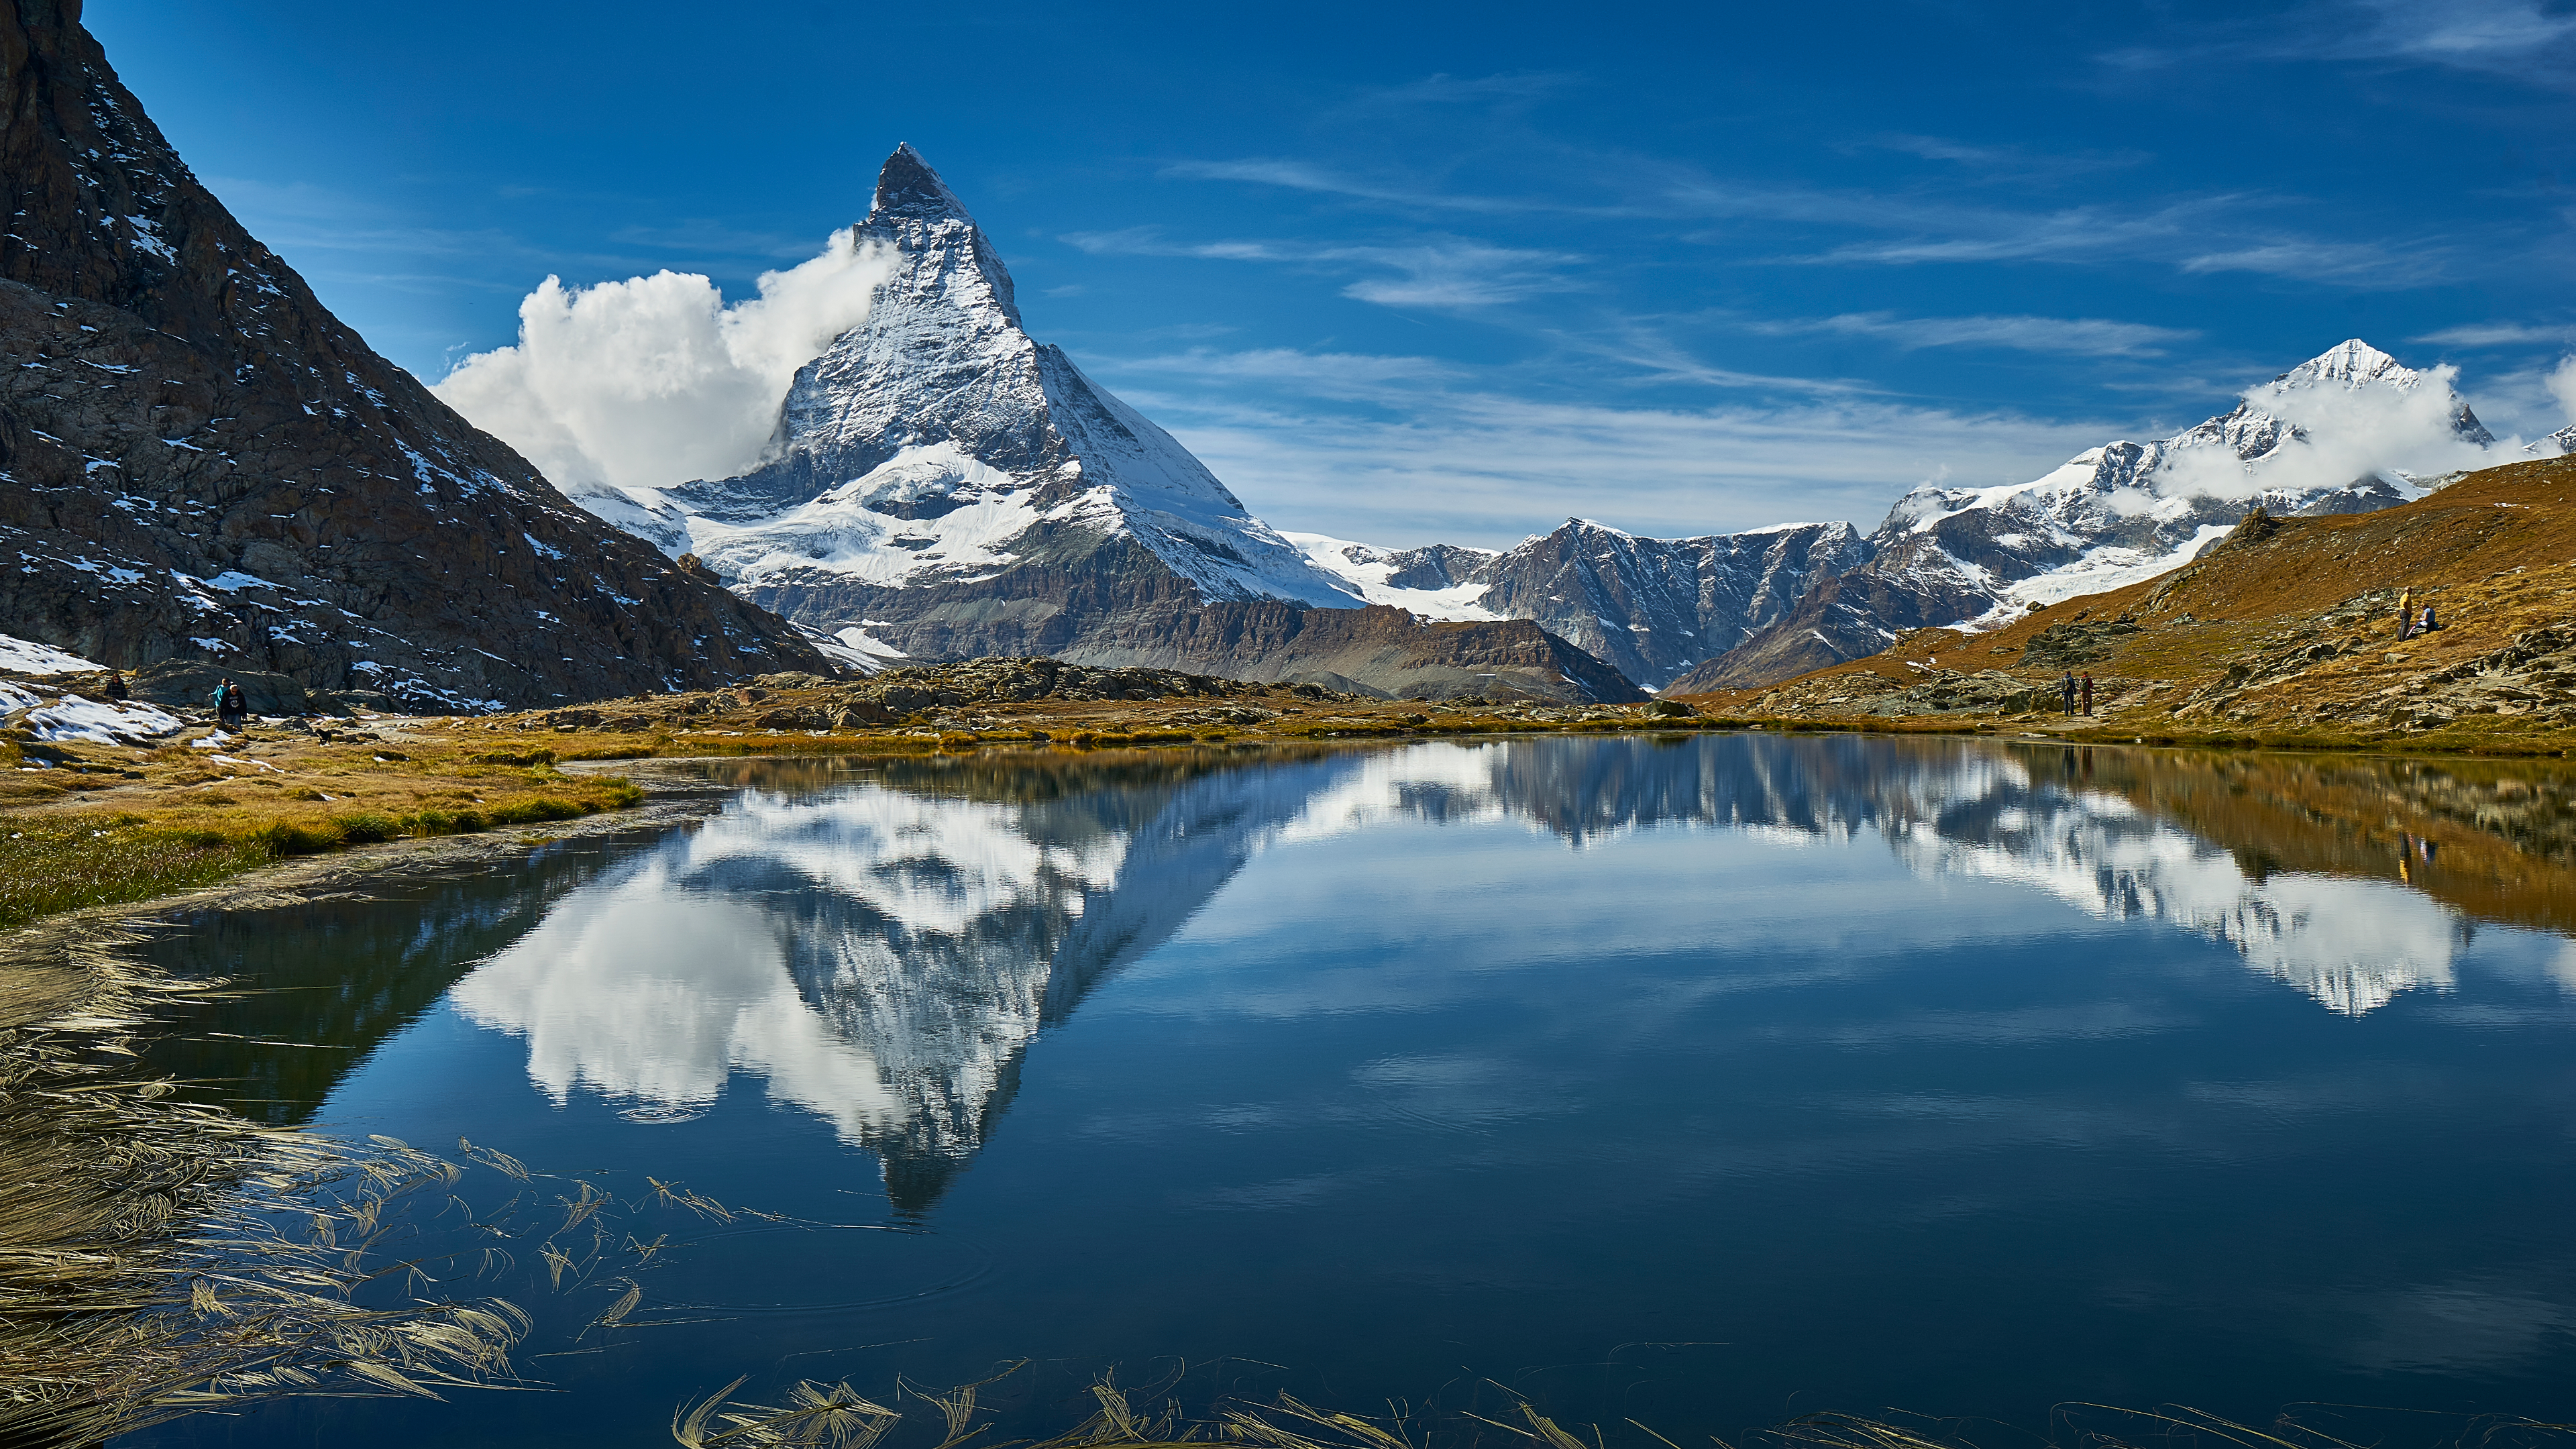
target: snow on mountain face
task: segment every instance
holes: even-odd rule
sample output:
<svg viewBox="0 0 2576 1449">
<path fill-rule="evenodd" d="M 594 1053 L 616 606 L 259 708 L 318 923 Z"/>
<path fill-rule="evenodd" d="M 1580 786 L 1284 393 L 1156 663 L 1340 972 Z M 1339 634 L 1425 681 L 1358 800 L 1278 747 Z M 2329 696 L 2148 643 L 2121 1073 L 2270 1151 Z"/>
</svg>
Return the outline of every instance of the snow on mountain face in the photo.
<svg viewBox="0 0 2576 1449">
<path fill-rule="evenodd" d="M 1569 519 L 1565 525 L 1499 554 L 1444 545 L 1395 552 L 1304 533 L 1288 535 L 1319 566 L 1338 573 L 1369 599 L 1440 619 L 1529 619 L 1649 686 L 1658 686 L 1785 615 L 1814 584 L 1866 557 L 1858 530 L 1846 523 L 1792 524 L 1734 534 L 1669 540 L 1644 538 L 1587 520 Z"/>
<path fill-rule="evenodd" d="M 2446 369 L 2420 374 L 2355 338 L 2249 392 L 2236 408 L 2167 439 L 2142 444 L 2120 440 L 2088 451 L 2031 483 L 1984 489 L 1919 488 L 1899 501 L 1873 536 L 1873 568 L 1903 571 L 1935 587 L 1998 610 L 2121 587 L 2172 568 L 2224 533 L 2253 505 L 2286 514 L 2359 513 L 2419 498 L 2440 475 L 2479 464 L 2495 441 L 2453 389 Z"/>
<path fill-rule="evenodd" d="M 1683 692 L 1764 685 L 1881 649 L 1901 630 L 2006 617 L 2028 605 L 2121 587 L 2171 570 L 2223 535 L 2254 505 L 2282 515 L 2366 512 L 2416 499 L 2460 471 L 2490 464 L 2495 441 L 2453 389 L 2449 369 L 2417 372 L 2355 338 L 2245 394 L 2237 407 L 2168 439 L 2104 444 L 2029 483 L 1981 489 L 1926 486 L 1901 498 L 1866 543 L 1867 561 L 1826 581 L 1786 616 L 1673 682 Z"/>
<path fill-rule="evenodd" d="M 2535 457 L 2545 458 L 2576 454 L 2576 423 L 2526 445 L 2524 451 Z"/>
<path fill-rule="evenodd" d="M 971 215 L 915 151 L 904 145 L 886 162 L 857 243 L 885 246 L 895 260 L 865 319 L 798 372 L 783 405 L 769 463 L 736 478 L 688 483 L 668 490 L 627 489 L 592 506 L 601 516 L 653 539 L 669 552 L 693 551 L 739 591 L 787 591 L 813 613 L 846 584 L 867 586 L 872 607 L 883 609 L 881 589 L 978 582 L 1041 557 L 1061 564 L 1070 539 L 1131 539 L 1209 600 L 1271 599 L 1352 608 L 1363 600 L 1254 516 L 1177 440 L 1087 378 L 1059 348 L 1034 342 L 1023 330 L 1008 271 Z M 861 620 L 809 618 L 828 627 Z"/>
</svg>

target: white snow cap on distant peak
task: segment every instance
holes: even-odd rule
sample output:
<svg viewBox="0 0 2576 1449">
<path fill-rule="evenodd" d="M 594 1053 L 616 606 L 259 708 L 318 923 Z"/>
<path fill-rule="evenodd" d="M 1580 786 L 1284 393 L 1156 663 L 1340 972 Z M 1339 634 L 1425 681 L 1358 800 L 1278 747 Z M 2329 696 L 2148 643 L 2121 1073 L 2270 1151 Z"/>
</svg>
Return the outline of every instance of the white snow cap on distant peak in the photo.
<svg viewBox="0 0 2576 1449">
<path fill-rule="evenodd" d="M 2236 407 L 2174 436 L 2146 443 L 2122 440 L 2091 449 L 2033 482 L 1978 489 L 1928 485 L 1899 500 L 1873 539 L 1882 551 L 1907 539 L 1938 541 L 1933 549 L 1909 548 L 1905 567 L 1961 595 L 1989 600 L 2000 618 L 2033 601 L 2047 602 L 2123 586 L 2173 568 L 2231 527 L 2245 508 L 2257 503 L 2278 514 L 2369 511 L 2418 498 L 2449 475 L 2494 463 L 2495 440 L 2460 396 L 2448 365 L 2419 371 L 2355 337 L 2243 393 Z"/>
</svg>

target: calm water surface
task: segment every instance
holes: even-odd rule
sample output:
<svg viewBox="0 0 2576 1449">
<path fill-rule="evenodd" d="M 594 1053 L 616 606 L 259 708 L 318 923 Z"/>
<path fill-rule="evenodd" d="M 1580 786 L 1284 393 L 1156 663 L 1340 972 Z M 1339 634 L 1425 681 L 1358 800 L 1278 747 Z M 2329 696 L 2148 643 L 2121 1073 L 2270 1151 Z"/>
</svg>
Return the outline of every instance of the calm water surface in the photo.
<svg viewBox="0 0 2576 1449">
<path fill-rule="evenodd" d="M 397 898 L 197 918 L 159 947 L 166 964 L 263 983 L 154 1050 L 249 1114 L 448 1149 L 461 1137 L 637 1195 L 649 1176 L 799 1221 L 654 1219 L 673 1240 L 629 1323 L 580 1331 L 615 1288 L 548 1293 L 532 1263 L 446 1289 L 507 1294 L 540 1317 L 522 1368 L 555 1392 L 285 1404 L 161 1429 L 127 1444 L 665 1443 L 672 1406 L 747 1373 L 758 1391 L 803 1377 L 946 1386 L 1031 1358 L 1009 1427 L 1060 1429 L 1095 1371 L 1371 1408 L 1389 1398 L 1456 1403 L 1499 1380 L 1574 1421 L 1643 1420 L 1684 1443 L 1819 1409 L 1973 1415 L 2037 1425 L 2059 1401 L 2182 1402 L 2254 1420 L 2306 1400 L 2576 1417 L 2576 886 L 2564 777 L 2500 768 L 1740 735 L 1407 746 L 1398 750 L 726 766 L 722 814 L 657 836 L 575 842 Z"/>
</svg>

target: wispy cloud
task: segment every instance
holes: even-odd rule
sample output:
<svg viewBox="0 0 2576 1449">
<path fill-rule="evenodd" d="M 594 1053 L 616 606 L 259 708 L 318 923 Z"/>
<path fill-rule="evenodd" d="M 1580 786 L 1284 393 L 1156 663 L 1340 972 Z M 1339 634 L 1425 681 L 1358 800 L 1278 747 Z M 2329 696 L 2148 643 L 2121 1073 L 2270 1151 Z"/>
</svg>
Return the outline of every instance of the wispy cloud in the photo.
<svg viewBox="0 0 2576 1449">
<path fill-rule="evenodd" d="M 2108 320 L 2017 315 L 1985 315 L 1954 317 L 1902 317 L 1889 312 L 1866 312 L 1819 318 L 1765 320 L 1745 324 L 1745 330 L 1765 335 L 1832 335 L 1882 339 L 1905 351 L 1941 347 L 1983 347 L 2080 356 L 2163 356 L 2169 346 L 2197 339 L 2201 332 Z"/>
<path fill-rule="evenodd" d="M 1279 386 L 1311 397 L 1382 400 L 1389 385 L 1443 383 L 1463 376 L 1460 367 L 1428 357 L 1318 352 L 1279 348 L 1224 352 L 1201 347 L 1179 352 L 1123 360 L 1114 364 L 1121 372 L 1171 374 L 1192 378 L 1252 381 Z"/>
<path fill-rule="evenodd" d="M 2120 431 L 2109 423 L 2045 421 L 2006 413 L 1958 413 L 1881 398 L 1827 397 L 1783 405 L 1662 408 L 1545 400 L 1490 386 L 1464 388 L 1430 359 L 1260 352 L 1085 362 L 1202 456 L 1254 510 L 1274 524 L 1396 544 L 1442 541 L 1502 547 L 1576 513 L 1663 536 L 1732 530 L 1796 519 L 1847 518 L 1869 527 L 1903 491 L 1945 469 L 1952 478 L 1983 482 L 2023 481 Z M 1344 379 L 1368 370 L 1403 390 L 1400 407 L 1360 409 L 1336 405 L 1350 391 Z"/>
<path fill-rule="evenodd" d="M 1764 258 L 1774 264 L 1862 266 L 2039 262 L 2080 266 L 2142 260 L 2191 273 L 2252 272 L 2341 286 L 2412 285 L 2436 279 L 2447 263 L 2444 248 L 2421 239 L 2368 242 L 2304 236 L 2277 224 L 2277 213 L 2298 198 L 2239 192 L 2185 197 L 2127 207 L 2094 204 L 2037 210 L 1925 194 L 1746 182 L 1637 158 L 1595 157 L 1580 187 L 1509 196 L 1452 190 L 1413 181 L 1363 178 L 1316 162 L 1276 157 L 1172 163 L 1159 173 L 1166 178 L 1240 181 L 1340 197 L 1408 210 L 1494 217 L 1554 214 L 1648 223 L 1711 221 L 1781 225 L 1823 235 L 1809 249 Z M 2058 156 L 2012 147 L 1978 146 L 1931 137 L 1896 135 L 1876 145 L 2029 180 L 2057 180 L 2077 170 L 2135 163 L 2142 155 Z M 1731 227 L 1684 235 L 1683 240 L 1728 244 L 1744 241 Z"/>
<path fill-rule="evenodd" d="M 1343 296 L 1390 307 L 1463 310 L 1495 306 L 1536 295 L 1583 290 L 1587 283 L 1565 272 L 1585 259 L 1574 253 L 1506 247 L 1444 235 L 1396 245 L 1324 244 L 1291 241 L 1235 240 L 1189 243 L 1167 241 L 1158 228 L 1142 227 L 1111 232 L 1071 233 L 1062 239 L 1088 253 L 1182 257 L 1285 264 L 1314 270 L 1368 272 L 1341 287 Z"/>
<path fill-rule="evenodd" d="M 1174 162 L 1157 173 L 1164 178 L 1245 182 L 1375 203 L 1402 209 L 1496 215 L 1547 213 L 1603 217 L 1642 214 L 1627 206 L 1584 204 L 1560 195 L 1493 196 L 1454 191 L 1411 180 L 1360 177 L 1310 162 L 1278 158 L 1248 158 L 1235 160 Z"/>
<path fill-rule="evenodd" d="M 2576 57 L 2576 13 L 2554 12 L 2531 0 L 2358 0 L 2314 6 L 2303 12 L 2246 22 L 2235 33 L 2184 45 L 2129 47 L 2099 57 L 2115 69 L 2154 71 L 2208 61 L 2417 63 L 2510 76 L 2562 89 L 2570 85 L 2569 62 Z"/>
<path fill-rule="evenodd" d="M 1884 225 L 1917 233 L 1891 239 L 1848 242 L 1818 253 L 1777 258 L 1780 262 L 1810 265 L 1910 265 L 2021 262 L 2100 265 L 2127 260 L 2155 261 L 2192 275 L 2237 270 L 2340 286 L 2419 285 L 2433 281 L 2445 270 L 2445 252 L 2431 241 L 2355 242 L 2307 238 L 2262 225 L 2251 214 L 2275 202 L 2241 194 L 2186 199 L 2139 213 L 2090 206 L 2035 213 L 1951 207 L 1911 208 L 1899 202 L 1877 207 Z"/>
<path fill-rule="evenodd" d="M 2410 340 L 2444 346 L 2480 348 L 2526 345 L 2550 345 L 2576 342 L 2576 324 L 2533 324 L 2513 322 L 2487 322 L 2459 325 L 2420 335 Z"/>
<path fill-rule="evenodd" d="M 2363 284 L 2401 285 L 2430 283 L 2444 271 L 2443 257 L 2431 246 L 2396 246 L 2297 239 L 2277 239 L 2237 248 L 2203 253 L 2183 258 L 2180 269 L 2193 274 L 2238 271 L 2278 276 L 2297 280 Z"/>
<path fill-rule="evenodd" d="M 1897 133 L 1873 137 L 1863 144 L 1883 150 L 1951 164 L 1989 178 L 2020 180 L 2055 179 L 2073 175 L 2138 166 L 2152 159 L 2150 153 L 2134 149 L 2105 152 L 2052 152 L 2022 145 L 1974 143 L 1941 137 Z"/>
<path fill-rule="evenodd" d="M 1488 105 L 1522 103 L 1567 89 L 1579 83 L 1579 76 L 1550 72 L 1518 72 L 1464 78 L 1439 73 L 1414 81 L 1362 91 L 1354 104 L 1364 106 Z"/>
<path fill-rule="evenodd" d="M 748 257 L 803 260 L 813 254 L 812 237 L 742 230 L 710 219 L 693 218 L 672 226 L 629 226 L 612 233 L 612 239 L 623 244 L 686 254 L 692 257 Z"/>
</svg>

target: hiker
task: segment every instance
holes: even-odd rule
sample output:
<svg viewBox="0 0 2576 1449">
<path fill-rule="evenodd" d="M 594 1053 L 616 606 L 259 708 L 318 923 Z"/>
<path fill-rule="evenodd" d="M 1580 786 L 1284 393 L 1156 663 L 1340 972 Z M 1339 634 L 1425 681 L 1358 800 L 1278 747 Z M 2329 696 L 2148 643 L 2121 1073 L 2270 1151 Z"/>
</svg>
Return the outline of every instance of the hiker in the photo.
<svg viewBox="0 0 2576 1449">
<path fill-rule="evenodd" d="M 2410 638 L 2413 632 L 2414 618 L 2412 607 L 2412 589 L 2408 588 L 2402 592 L 2398 604 L 2398 640 L 2403 642 Z"/>
<path fill-rule="evenodd" d="M 2073 671 L 2068 670 L 2061 682 L 2062 713 L 2070 717 L 2074 715 L 2079 686 Z"/>
<path fill-rule="evenodd" d="M 2434 606 L 2428 602 L 2423 608 L 2418 633 L 2429 633 L 2439 629 Z"/>
<path fill-rule="evenodd" d="M 2081 679 L 2082 713 L 2089 718 L 2094 712 L 2094 704 L 2095 682 L 2090 672 L 2086 670 Z"/>
<path fill-rule="evenodd" d="M 219 724 L 239 729 L 247 715 L 246 701 L 240 686 L 228 676 L 220 682 L 215 693 L 215 701 Z"/>
<path fill-rule="evenodd" d="M 102 686 L 102 695 L 111 702 L 124 703 L 130 698 L 127 686 L 120 671 L 111 668 Z"/>
</svg>

